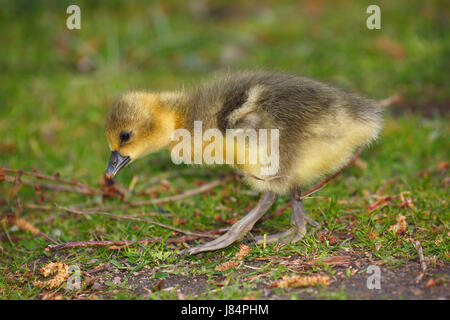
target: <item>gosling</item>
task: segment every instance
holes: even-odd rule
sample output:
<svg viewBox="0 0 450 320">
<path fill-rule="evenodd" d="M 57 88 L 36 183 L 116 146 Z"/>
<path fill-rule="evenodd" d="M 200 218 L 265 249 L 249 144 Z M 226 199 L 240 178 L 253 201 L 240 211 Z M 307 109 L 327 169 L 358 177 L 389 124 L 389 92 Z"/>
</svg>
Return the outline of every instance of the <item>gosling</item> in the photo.
<svg viewBox="0 0 450 320">
<path fill-rule="evenodd" d="M 287 230 L 265 237 L 256 237 L 256 242 L 297 242 L 307 233 L 307 224 L 318 225 L 315 221 L 307 216 L 301 200 L 301 188 L 309 185 L 323 176 L 337 171 L 349 160 L 357 148 L 367 145 L 376 139 L 382 125 L 382 111 L 379 105 L 375 102 L 313 80 L 283 73 L 255 71 L 221 74 L 199 85 L 177 91 L 156 93 L 142 92 L 129 92 L 122 95 L 109 112 L 106 123 L 106 137 L 112 153 L 106 173 L 107 177 L 113 178 L 119 170 L 133 161 L 150 153 L 166 149 L 172 152 L 179 145 L 174 136 L 179 128 L 193 135 L 197 121 L 201 121 L 203 129 L 214 129 L 224 134 L 230 129 L 239 129 L 235 140 L 226 140 L 222 149 L 212 152 L 215 159 L 223 157 L 222 162 L 231 165 L 242 173 L 246 182 L 255 190 L 261 192 L 258 204 L 243 218 L 234 224 L 227 233 L 210 242 L 185 250 L 189 255 L 220 249 L 244 238 L 254 225 L 269 209 L 280 194 L 290 194 L 292 199 L 291 227 Z M 255 149 L 264 145 L 279 155 L 277 171 L 261 174 L 265 164 L 261 155 Z M 248 129 L 265 129 L 271 132 L 276 129 L 277 134 L 270 135 L 266 142 L 258 139 L 256 144 L 251 144 L 247 134 Z M 178 152 L 181 159 L 189 160 L 201 158 L 208 144 L 202 140 L 200 148 L 194 148 L 194 152 Z M 245 156 L 242 162 L 236 156 L 241 150 Z M 256 162 L 250 162 L 251 154 L 258 154 Z M 229 154 L 234 161 L 225 161 Z"/>
</svg>

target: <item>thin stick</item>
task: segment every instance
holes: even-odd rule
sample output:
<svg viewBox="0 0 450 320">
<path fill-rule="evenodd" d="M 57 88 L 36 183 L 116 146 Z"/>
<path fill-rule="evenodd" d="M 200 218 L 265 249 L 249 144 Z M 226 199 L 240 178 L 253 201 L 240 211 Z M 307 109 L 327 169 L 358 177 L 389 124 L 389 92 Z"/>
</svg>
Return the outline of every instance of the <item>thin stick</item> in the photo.
<svg viewBox="0 0 450 320">
<path fill-rule="evenodd" d="M 33 181 L 25 179 L 21 179 L 21 183 L 25 185 L 34 186 L 36 186 L 43 189 L 56 191 L 69 192 L 77 193 L 86 195 L 101 194 L 102 192 L 98 190 L 88 189 L 87 189 L 80 187 L 74 187 L 62 185 L 54 184 L 47 184 L 37 183 Z M 9 176 L 5 175 L 3 180 L 11 183 L 15 183 L 16 179 L 16 178 Z"/>
<path fill-rule="evenodd" d="M 71 213 L 83 215 L 102 215 L 110 217 L 114 219 L 120 219 L 138 221 L 144 222 L 152 224 L 171 230 L 181 233 L 194 236 L 209 238 L 213 238 L 216 237 L 210 234 L 201 233 L 197 233 L 188 231 L 161 223 L 147 218 L 140 218 L 132 216 L 122 215 L 117 215 L 106 212 L 90 211 L 85 211 L 77 209 L 73 209 L 56 205 L 60 209 L 64 210 Z"/>
<path fill-rule="evenodd" d="M 378 101 L 378 103 L 382 108 L 386 108 L 394 104 L 396 104 L 402 102 L 403 99 L 401 95 L 400 94 L 396 94 L 394 95 L 389 97 L 382 100 Z"/>
<path fill-rule="evenodd" d="M 53 206 L 49 206 L 39 205 L 32 203 L 28 204 L 24 204 L 24 208 L 34 210 L 50 211 L 54 209 L 54 207 Z"/>
<path fill-rule="evenodd" d="M 110 241 L 104 240 L 106 241 L 76 241 L 53 245 L 48 245 L 45 249 L 46 253 L 47 252 L 70 249 L 74 248 L 91 247 L 114 246 L 112 245 L 119 246 L 128 246 L 132 244 L 146 244 L 155 242 L 159 242 L 162 240 L 158 238 L 148 238 L 150 239 L 130 240 Z"/>
<path fill-rule="evenodd" d="M 134 207 L 149 205 L 154 204 L 159 205 L 180 200 L 199 194 L 206 192 L 229 181 L 231 177 L 230 176 L 223 179 L 213 181 L 196 188 L 177 195 L 166 197 L 147 200 L 143 201 L 127 202 L 121 206 L 116 206 L 93 208 L 93 210 L 100 209 L 105 210 L 109 210 L 131 206 Z M 43 184 L 24 179 L 21 179 L 21 183 L 25 185 L 36 186 L 43 189 L 66 192 L 72 192 L 87 195 L 100 194 L 104 193 L 101 190 L 87 189 L 80 187 L 75 187 L 53 184 Z M 4 175 L 4 180 L 11 183 L 16 183 L 16 178 Z M 16 170 L 1 168 L 5 171 L 10 171 L 15 172 Z M 38 209 L 35 207 L 30 207 L 30 209 Z M 42 175 L 35 174 L 40 177 Z"/>
<path fill-rule="evenodd" d="M 220 185 L 222 185 L 231 179 L 232 176 L 229 176 L 222 179 L 216 180 L 205 184 L 197 188 L 189 190 L 177 195 L 141 201 L 130 201 L 122 205 L 116 206 L 100 207 L 96 207 L 88 209 L 89 211 L 102 210 L 112 210 L 121 208 L 132 207 L 136 207 L 155 204 L 155 205 L 159 205 L 181 200 L 199 194 L 206 192 Z"/>
<path fill-rule="evenodd" d="M 1 167 L 1 168 L 4 172 L 8 172 L 18 174 L 33 176 L 40 179 L 43 179 L 57 182 L 71 185 L 88 190 L 91 192 L 99 192 L 99 190 L 92 189 L 92 188 L 75 180 L 71 180 L 63 179 L 58 176 L 50 176 L 36 172 L 32 172 L 7 168 Z"/>
<path fill-rule="evenodd" d="M 18 228 L 23 231 L 27 231 L 31 233 L 34 236 L 38 236 L 43 238 L 47 241 L 55 243 L 59 243 L 56 240 L 50 237 L 41 231 L 33 224 L 32 224 L 23 218 L 17 217 L 15 215 L 7 215 L 5 219 L 4 219 L 8 224 L 16 226 Z"/>
<path fill-rule="evenodd" d="M 46 253 L 47 252 L 70 249 L 74 248 L 93 247 L 101 247 L 105 246 L 110 247 L 110 246 L 123 247 L 127 246 L 136 245 L 137 243 L 145 245 L 145 244 L 157 242 L 159 243 L 163 240 L 160 238 L 145 238 L 147 239 L 133 240 L 120 240 L 114 241 L 110 240 L 100 241 L 72 241 L 60 244 L 54 245 L 48 245 L 45 249 Z M 183 236 L 172 238 L 167 239 L 165 243 L 180 243 L 188 241 L 199 239 L 201 237 L 193 235 L 194 236 Z M 221 229 L 219 230 L 214 230 L 214 232 L 218 232 L 222 233 L 226 232 L 226 229 Z"/>
<path fill-rule="evenodd" d="M 427 268 L 424 256 L 422 247 L 420 243 L 420 241 L 416 240 L 418 241 L 412 242 L 417 251 L 419 258 L 421 266 L 422 272 L 420 273 L 419 274 L 416 279 L 416 283 L 419 283 L 423 278 L 425 274 Z"/>
<path fill-rule="evenodd" d="M 162 198 L 158 198 L 149 200 L 129 202 L 128 205 L 133 206 L 142 206 L 154 204 L 159 205 L 171 202 L 177 201 L 199 194 L 206 192 L 218 186 L 223 184 L 232 178 L 229 175 L 228 177 L 210 182 L 203 185 L 198 188 L 192 189 L 180 194 L 172 196 Z"/>
</svg>

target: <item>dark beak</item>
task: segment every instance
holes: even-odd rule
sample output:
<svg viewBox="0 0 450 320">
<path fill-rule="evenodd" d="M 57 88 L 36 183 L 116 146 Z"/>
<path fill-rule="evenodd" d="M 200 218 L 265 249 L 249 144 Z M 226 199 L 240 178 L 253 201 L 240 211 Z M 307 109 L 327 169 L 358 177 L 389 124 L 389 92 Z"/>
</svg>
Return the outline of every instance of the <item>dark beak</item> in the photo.
<svg viewBox="0 0 450 320">
<path fill-rule="evenodd" d="M 108 179 L 112 179 L 117 173 L 117 172 L 129 163 L 131 159 L 129 156 L 123 156 L 117 151 L 113 151 L 111 155 L 109 163 L 106 172 L 106 176 Z"/>
</svg>

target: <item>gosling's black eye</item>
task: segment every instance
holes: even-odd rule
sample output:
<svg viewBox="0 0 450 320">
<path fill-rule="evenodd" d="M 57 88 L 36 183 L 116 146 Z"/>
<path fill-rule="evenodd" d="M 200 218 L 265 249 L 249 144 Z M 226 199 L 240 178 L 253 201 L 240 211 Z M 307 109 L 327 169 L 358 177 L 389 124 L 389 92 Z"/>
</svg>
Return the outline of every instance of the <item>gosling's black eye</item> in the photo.
<svg viewBox="0 0 450 320">
<path fill-rule="evenodd" d="M 120 133 L 120 138 L 121 142 L 125 142 L 129 140 L 131 135 L 130 132 L 124 132 Z"/>
</svg>

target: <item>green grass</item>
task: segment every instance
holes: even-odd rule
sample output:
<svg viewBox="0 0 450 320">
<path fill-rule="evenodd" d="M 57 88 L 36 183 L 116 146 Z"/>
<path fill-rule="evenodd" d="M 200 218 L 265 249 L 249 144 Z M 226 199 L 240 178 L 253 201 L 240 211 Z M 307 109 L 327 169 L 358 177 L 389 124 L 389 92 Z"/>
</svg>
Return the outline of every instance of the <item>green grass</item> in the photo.
<svg viewBox="0 0 450 320">
<path fill-rule="evenodd" d="M 82 30 L 72 31 L 65 30 L 65 8 L 74 1 L 18 2 L 1 5 L 0 38 L 3 44 L 0 59 L 0 166 L 56 174 L 97 187 L 107 164 L 109 153 L 103 131 L 105 114 L 116 97 L 125 90 L 139 88 L 165 90 L 206 77 L 214 71 L 225 68 L 246 69 L 259 68 L 286 71 L 327 81 L 377 99 L 400 93 L 405 104 L 426 108 L 436 105 L 448 106 L 450 100 L 448 70 L 450 49 L 449 8 L 445 1 L 380 2 L 382 13 L 382 30 L 370 31 L 365 26 L 367 1 L 324 2 L 323 6 L 311 2 L 211 1 L 203 15 L 182 2 L 123 2 L 79 3 L 82 13 Z M 423 118 L 419 112 L 395 115 L 387 109 L 385 127 L 379 141 L 361 155 L 368 168 L 353 166 L 315 195 L 325 197 L 305 200 L 305 206 L 321 227 L 311 231 L 303 241 L 289 245 L 253 246 L 244 263 L 261 269 L 238 268 L 221 274 L 214 270 L 217 265 L 231 258 L 239 249 L 238 243 L 217 253 L 207 253 L 202 256 L 178 256 L 177 247 L 164 243 L 114 250 L 103 248 L 81 248 L 50 255 L 43 250 L 49 244 L 43 239 L 13 228 L 5 223 L 6 214 L 17 209 L 17 197 L 24 204 L 38 202 L 32 187 L 22 186 L 16 195 L 11 193 L 11 183 L 0 182 L 1 231 L 0 270 L 0 297 L 6 299 L 41 299 L 46 291 L 32 286 L 44 259 L 78 265 L 86 272 L 101 263 L 110 261 L 121 273 L 121 285 L 107 280 L 108 289 L 105 295 L 111 298 L 179 299 L 176 290 L 136 293 L 132 279 L 138 272 L 147 271 L 149 287 L 159 280 L 174 277 L 204 279 L 208 290 L 186 298 L 236 299 L 247 297 L 265 298 L 263 287 L 293 272 L 284 265 L 255 258 L 301 257 L 306 260 L 338 254 L 366 254 L 374 261 L 383 261 L 388 268 L 397 268 L 417 259 L 417 251 L 408 239 L 420 240 L 430 266 L 448 265 L 449 256 L 448 171 L 437 169 L 440 163 L 449 162 L 450 130 L 448 114 Z M 75 216 L 56 209 L 48 211 L 23 209 L 20 216 L 60 242 L 99 239 L 119 240 L 174 236 L 171 231 L 149 224 L 113 219 L 102 216 Z M 178 226 L 187 230 L 209 230 L 228 226 L 213 219 L 240 217 L 258 200 L 245 185 L 230 182 L 210 193 L 160 207 L 150 206 L 127 210 L 126 214 L 167 211 L 175 216 L 161 214 L 151 218 L 173 226 L 176 216 L 187 221 Z M 179 168 L 172 164 L 166 152 L 136 162 L 117 176 L 118 184 L 128 187 L 133 176 L 138 176 L 136 191 L 147 188 L 149 179 Z M 44 204 L 99 206 L 101 198 L 47 191 Z M 196 180 L 216 179 L 227 168 L 213 168 L 213 178 L 185 176 L 170 179 L 170 190 L 158 189 L 161 197 L 196 187 Z M 414 208 L 399 207 L 400 199 L 396 199 L 388 206 L 369 212 L 366 207 L 375 202 L 374 195 L 397 195 L 402 192 L 413 201 Z M 260 233 L 271 233 L 289 227 L 288 209 L 280 216 L 257 224 Z M 408 229 L 405 235 L 394 235 L 389 230 L 400 213 L 406 216 Z M 351 296 L 339 287 L 332 292 L 321 289 L 312 295 L 320 298 L 346 299 Z M 338 269 L 328 265 L 319 265 L 301 272 L 308 274 L 319 272 L 335 275 Z M 276 288 L 276 294 L 296 299 L 297 293 Z M 252 282 L 245 278 L 263 273 L 263 282 Z M 81 58 L 94 68 L 82 73 Z M 281 207 L 289 198 L 281 197 L 271 210 Z M 58 292 L 69 298 L 74 296 L 60 287 Z M 118 199 L 108 199 L 106 205 L 119 204 Z M 218 277 L 225 285 L 217 286 Z M 423 174 L 416 174 L 427 169 L 434 169 Z"/>
</svg>

